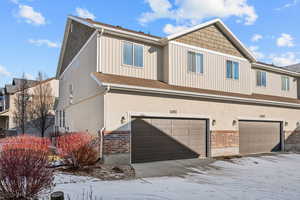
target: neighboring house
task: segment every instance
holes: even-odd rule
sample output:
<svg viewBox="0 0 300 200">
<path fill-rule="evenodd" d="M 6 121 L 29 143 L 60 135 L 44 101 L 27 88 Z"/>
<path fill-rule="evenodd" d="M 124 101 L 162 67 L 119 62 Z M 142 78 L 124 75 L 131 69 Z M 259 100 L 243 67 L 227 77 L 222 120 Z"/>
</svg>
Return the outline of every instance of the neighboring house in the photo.
<svg viewBox="0 0 300 200">
<path fill-rule="evenodd" d="M 5 87 L 0 89 L 0 130 L 5 130 L 8 134 L 13 133 L 19 133 L 20 131 L 16 125 L 14 121 L 14 119 L 13 114 L 16 108 L 15 107 L 15 101 L 20 91 L 21 86 L 24 81 L 24 79 L 13 78 L 12 84 L 9 85 L 5 85 Z M 28 90 L 29 95 L 32 95 L 34 89 L 40 85 L 38 84 L 49 84 L 52 89 L 53 97 L 57 98 L 58 96 L 58 86 L 59 86 L 58 82 L 55 78 L 51 78 L 44 81 L 40 82 L 32 80 L 26 80 L 26 86 Z M 37 130 L 36 129 L 31 127 L 28 122 L 28 126 L 26 128 L 26 133 L 29 134 L 37 134 Z M 46 133 L 46 135 L 52 132 L 54 132 L 54 124 L 53 127 L 49 128 Z"/>
<path fill-rule="evenodd" d="M 292 71 L 296 72 L 300 72 L 300 63 L 298 64 L 287 66 L 285 68 Z"/>
<path fill-rule="evenodd" d="M 86 131 L 102 137 L 101 152 L 106 163 L 132 163 L 176 159 L 258 153 L 292 149 L 296 147 L 290 137 L 298 137 L 297 130 L 300 120 L 300 102 L 298 98 L 297 85 L 300 77 L 300 73 L 294 72 L 257 61 L 253 55 L 225 25 L 221 20 L 217 19 L 191 28 L 185 31 L 163 38 L 82 18 L 70 16 L 67 21 L 62 49 L 57 71 L 60 86 L 56 123 L 60 131 Z"/>
</svg>

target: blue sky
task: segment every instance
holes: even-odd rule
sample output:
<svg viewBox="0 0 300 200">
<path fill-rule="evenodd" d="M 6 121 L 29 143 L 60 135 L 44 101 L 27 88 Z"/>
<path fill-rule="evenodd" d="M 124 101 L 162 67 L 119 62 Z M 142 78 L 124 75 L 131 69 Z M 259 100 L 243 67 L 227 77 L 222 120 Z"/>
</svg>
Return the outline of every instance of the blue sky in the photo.
<svg viewBox="0 0 300 200">
<path fill-rule="evenodd" d="M 10 83 L 12 77 L 20 77 L 24 71 L 28 78 L 35 78 L 38 71 L 42 71 L 50 77 L 55 75 L 66 19 L 69 14 L 85 17 L 93 18 L 97 21 L 108 23 L 161 36 L 164 36 L 211 19 L 218 17 L 222 19 L 244 44 L 252 50 L 259 60 L 283 66 L 300 62 L 300 33 L 299 20 L 300 0 L 209 0 L 112 0 L 108 1 L 104 0 L 0 0 L 0 34 L 0 87 L 6 83 Z"/>
</svg>

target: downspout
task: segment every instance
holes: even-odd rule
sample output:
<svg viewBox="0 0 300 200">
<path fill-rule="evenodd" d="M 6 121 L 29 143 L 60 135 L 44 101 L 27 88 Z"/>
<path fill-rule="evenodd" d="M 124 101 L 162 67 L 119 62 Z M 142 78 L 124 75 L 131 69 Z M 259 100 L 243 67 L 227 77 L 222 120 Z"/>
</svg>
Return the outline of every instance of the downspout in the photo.
<svg viewBox="0 0 300 200">
<path fill-rule="evenodd" d="M 106 107 L 105 95 L 109 92 L 111 87 L 109 86 L 111 85 L 108 85 L 105 90 L 104 93 L 104 117 L 103 122 L 104 120 L 104 125 L 101 129 L 99 134 L 101 135 L 99 135 L 100 139 L 100 143 L 99 148 L 100 158 L 103 162 L 103 150 L 104 144 L 103 146 L 104 140 L 104 132 L 106 128 L 105 129 L 106 123 L 106 115 L 107 117 L 106 110 L 107 110 Z"/>
</svg>

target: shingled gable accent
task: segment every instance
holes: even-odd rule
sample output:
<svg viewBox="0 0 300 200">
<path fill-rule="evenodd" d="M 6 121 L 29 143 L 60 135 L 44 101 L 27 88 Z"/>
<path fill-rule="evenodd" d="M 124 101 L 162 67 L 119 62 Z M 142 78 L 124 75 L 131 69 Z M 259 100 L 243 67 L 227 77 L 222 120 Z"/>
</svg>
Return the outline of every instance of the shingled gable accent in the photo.
<svg viewBox="0 0 300 200">
<path fill-rule="evenodd" d="M 244 58 L 248 59 L 247 58 L 229 39 L 215 24 L 213 24 L 206 27 L 184 35 L 174 39 L 177 43 L 178 42 L 199 47 L 219 52 L 227 54 Z"/>
<path fill-rule="evenodd" d="M 88 40 L 91 36 L 95 30 L 95 29 L 78 22 L 71 20 L 69 27 L 68 33 L 66 34 L 68 35 L 66 40 L 65 49 L 61 65 L 60 72 L 59 70 L 59 75 L 65 70 L 72 60 Z"/>
</svg>

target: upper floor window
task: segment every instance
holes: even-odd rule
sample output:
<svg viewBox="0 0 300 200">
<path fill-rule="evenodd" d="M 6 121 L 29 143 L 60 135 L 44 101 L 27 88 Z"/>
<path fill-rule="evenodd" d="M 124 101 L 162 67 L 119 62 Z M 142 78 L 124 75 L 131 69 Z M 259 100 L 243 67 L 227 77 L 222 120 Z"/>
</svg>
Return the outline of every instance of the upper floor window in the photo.
<svg viewBox="0 0 300 200">
<path fill-rule="evenodd" d="M 128 65 L 134 66 L 137 67 L 143 67 L 144 63 L 143 62 L 143 46 L 141 45 L 136 44 L 128 42 L 124 42 L 123 45 L 123 64 Z"/>
<path fill-rule="evenodd" d="M 199 73 L 203 73 L 203 54 L 192 52 L 189 51 L 188 54 L 188 71 L 191 72 Z"/>
<path fill-rule="evenodd" d="M 289 91 L 290 87 L 290 81 L 288 76 L 283 76 L 281 77 L 282 85 L 281 83 L 282 87 L 282 90 L 285 91 Z"/>
<path fill-rule="evenodd" d="M 239 78 L 239 63 L 237 62 L 232 61 L 228 60 L 226 63 L 226 78 L 231 79 L 233 79 L 238 80 Z"/>
<path fill-rule="evenodd" d="M 256 84 L 257 86 L 261 86 L 266 87 L 266 72 L 264 71 L 256 71 Z"/>
</svg>

